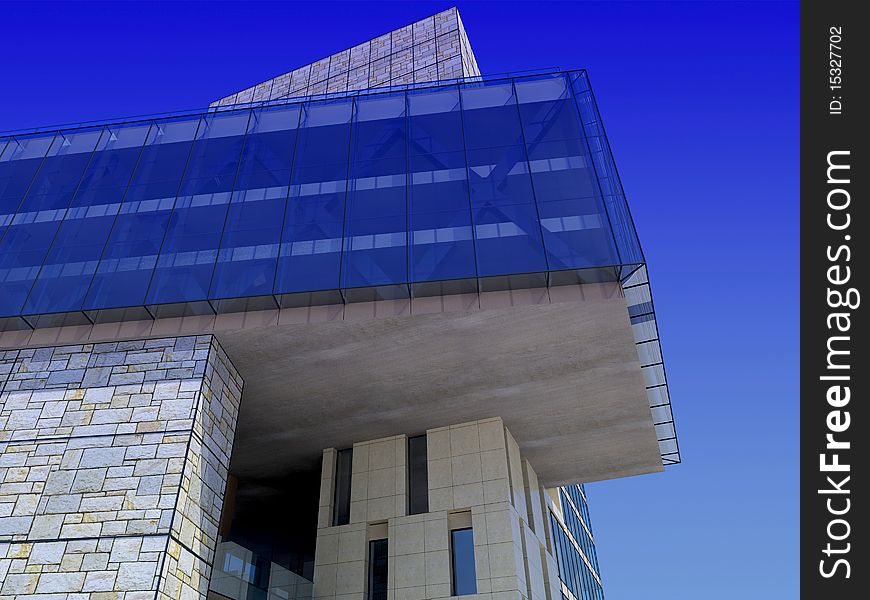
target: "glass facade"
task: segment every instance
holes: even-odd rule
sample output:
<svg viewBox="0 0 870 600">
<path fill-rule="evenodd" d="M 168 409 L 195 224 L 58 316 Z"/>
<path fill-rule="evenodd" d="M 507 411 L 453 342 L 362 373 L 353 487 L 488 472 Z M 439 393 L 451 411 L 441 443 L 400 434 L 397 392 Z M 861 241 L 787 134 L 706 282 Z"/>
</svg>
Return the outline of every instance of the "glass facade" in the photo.
<svg viewBox="0 0 870 600">
<path fill-rule="evenodd" d="M 565 600 L 603 600 L 604 596 L 587 503 L 584 490 L 582 485 L 570 485 L 559 488 L 559 494 L 562 511 L 562 519 L 558 518 L 551 510 L 549 516 L 555 554 L 563 587 L 562 593 Z"/>
<path fill-rule="evenodd" d="M 562 276 L 618 279 L 625 264 L 642 261 L 632 226 L 594 167 L 597 137 L 585 133 L 581 107 L 584 96 L 581 73 L 562 73 L 307 101 L 60 132 L 38 137 L 7 139 L 0 159 L 4 223 L 0 251 L 0 317 L 23 317 L 32 327 L 71 321 L 116 319 L 119 309 L 145 309 L 152 317 L 229 310 L 306 301 L 351 301 L 538 284 Z"/>
<path fill-rule="evenodd" d="M 249 549 L 234 542 L 223 540 L 218 542 L 209 585 L 209 592 L 231 600 L 313 600 L 313 584 L 311 580 Z"/>
</svg>

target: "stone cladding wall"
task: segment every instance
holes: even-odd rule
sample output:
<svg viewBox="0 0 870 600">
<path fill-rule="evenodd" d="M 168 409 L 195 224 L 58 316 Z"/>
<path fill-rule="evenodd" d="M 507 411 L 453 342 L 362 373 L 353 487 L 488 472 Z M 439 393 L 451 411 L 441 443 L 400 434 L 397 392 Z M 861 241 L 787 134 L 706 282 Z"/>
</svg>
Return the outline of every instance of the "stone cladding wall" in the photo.
<svg viewBox="0 0 870 600">
<path fill-rule="evenodd" d="M 214 337 L 207 335 L 16 350 L 0 353 L 0 600 L 37 596 L 42 600 L 134 600 L 206 598 L 243 382 Z"/>
</svg>

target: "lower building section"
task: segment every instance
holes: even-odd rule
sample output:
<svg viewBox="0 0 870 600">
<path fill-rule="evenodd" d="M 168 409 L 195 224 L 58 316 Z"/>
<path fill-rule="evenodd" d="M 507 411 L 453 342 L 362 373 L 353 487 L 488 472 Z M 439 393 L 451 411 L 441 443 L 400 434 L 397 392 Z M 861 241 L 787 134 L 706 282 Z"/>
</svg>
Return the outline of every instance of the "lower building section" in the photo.
<svg viewBox="0 0 870 600">
<path fill-rule="evenodd" d="M 307 463 L 294 453 L 294 436 L 283 440 L 294 459 L 281 471 L 281 456 L 269 456 L 270 469 L 257 470 L 231 461 L 234 442 L 255 445 L 259 439 L 235 439 L 240 415 L 263 412 L 255 394 L 242 403 L 242 378 L 213 334 L 14 350 L 0 356 L 0 600 L 37 597 L 43 600 L 431 600 L 467 596 L 477 600 L 599 600 L 603 597 L 585 495 L 581 485 L 548 489 L 500 415 L 366 440 L 363 427 L 358 440 L 339 448 L 325 448 Z M 293 405 L 287 405 L 281 418 L 292 418 Z"/>
<path fill-rule="evenodd" d="M 466 596 L 483 599 L 558 600 L 572 595 L 573 581 L 556 558 L 566 556 L 567 549 L 554 550 L 563 535 L 566 496 L 557 490 L 546 491 L 539 483 L 535 470 L 499 417 L 438 428 L 410 438 L 403 435 L 354 444 L 351 448 L 324 450 L 314 575 L 314 597 L 333 600 L 392 599 L 422 600 Z M 573 597 L 587 599 L 578 591 Z"/>
</svg>

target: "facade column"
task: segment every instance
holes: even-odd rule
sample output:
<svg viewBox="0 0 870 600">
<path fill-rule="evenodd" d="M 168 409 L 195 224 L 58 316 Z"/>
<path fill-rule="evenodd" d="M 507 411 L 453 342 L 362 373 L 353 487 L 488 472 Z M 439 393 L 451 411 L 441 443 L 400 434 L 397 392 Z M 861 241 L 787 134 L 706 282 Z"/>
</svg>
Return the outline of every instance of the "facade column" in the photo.
<svg viewBox="0 0 870 600">
<path fill-rule="evenodd" d="M 0 354 L 0 562 L 0 596 L 5 600 L 52 593 L 52 599 L 99 600 L 205 599 L 208 589 L 243 382 L 214 337 L 207 335 L 18 350 Z"/>
</svg>

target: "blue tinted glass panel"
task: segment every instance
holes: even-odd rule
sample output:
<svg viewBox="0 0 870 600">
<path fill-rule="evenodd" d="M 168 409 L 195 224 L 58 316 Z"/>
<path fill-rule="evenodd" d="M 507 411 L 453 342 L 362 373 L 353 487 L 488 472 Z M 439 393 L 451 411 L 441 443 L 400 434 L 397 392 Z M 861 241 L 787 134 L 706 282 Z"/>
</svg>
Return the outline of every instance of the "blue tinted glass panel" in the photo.
<svg viewBox="0 0 870 600">
<path fill-rule="evenodd" d="M 101 134 L 101 130 L 91 130 L 72 134 L 56 136 L 38 172 L 34 178 L 11 223 L 6 229 L 0 244 L 0 314 L 7 316 L 19 313 L 49 249 Z"/>
<path fill-rule="evenodd" d="M 547 270 L 537 212 L 525 150 L 516 97 L 511 83 L 497 83 L 462 89 L 463 120 L 467 152 L 478 271 L 481 276 L 534 272 Z"/>
<path fill-rule="evenodd" d="M 24 307 L 24 314 L 35 314 L 71 311 L 80 309 L 121 205 L 122 200 L 150 127 L 146 125 L 108 128 L 103 134 L 56 236 L 43 266 Z"/>
<path fill-rule="evenodd" d="M 549 516 L 559 568 L 559 576 L 576 598 L 589 599 L 603 598 L 603 591 L 600 584 L 562 526 L 551 512 Z M 564 495 L 565 488 L 562 488 L 562 504 L 566 525 L 575 541 L 577 539 L 588 559 L 590 553 L 594 554 L 594 546 L 586 533 L 577 527 L 583 528 L 576 514 Z"/>
<path fill-rule="evenodd" d="M 473 534 L 473 530 L 470 528 L 451 531 L 452 595 L 456 596 L 473 594 L 477 594 Z"/>
<path fill-rule="evenodd" d="M 458 89 L 426 94 L 409 94 L 409 216 L 410 236 L 409 269 L 412 282 L 446 280 L 474 277 L 476 273 L 469 192 Z"/>
<path fill-rule="evenodd" d="M 609 216 L 611 227 L 621 263 L 643 263 L 643 255 L 626 200 L 613 161 L 609 145 L 604 133 L 596 103 L 589 86 L 587 75 L 583 73 L 569 73 L 572 90 L 591 152 L 591 161 L 596 173 L 596 177 L 603 196 L 603 202 Z"/>
<path fill-rule="evenodd" d="M 188 163 L 170 219 L 145 304 L 175 303 L 203 300 L 207 298 L 224 224 L 250 117 L 250 111 L 214 114 L 204 117 L 197 132 Z"/>
<path fill-rule="evenodd" d="M 517 80 L 515 85 L 525 140 L 530 149 L 543 142 L 566 139 L 582 139 L 583 131 L 566 76 L 561 75 L 547 76 L 539 79 Z"/>
<path fill-rule="evenodd" d="M 51 144 L 54 136 L 47 136 L 12 138 L 7 141 L 0 157 L 0 237 L 9 224 Z"/>
<path fill-rule="evenodd" d="M 30 186 L 14 223 L 32 222 L 38 219 L 34 213 L 40 211 L 66 209 L 82 178 L 83 173 L 102 134 L 101 129 L 73 133 L 57 134 L 38 172 Z"/>
<path fill-rule="evenodd" d="M 229 298 L 272 294 L 281 232 L 284 218 L 298 123 L 301 110 L 298 106 L 258 109 L 253 112 L 225 225 L 210 294 L 211 298 Z"/>
<path fill-rule="evenodd" d="M 410 118 L 411 134 L 409 140 L 409 155 L 423 155 L 464 150 L 464 144 L 461 121 L 459 116 L 460 104 L 458 87 L 444 90 L 415 92 L 408 92 L 408 111 Z"/>
<path fill-rule="evenodd" d="M 352 160 L 345 229 L 343 276 L 344 286 L 349 288 L 400 284 L 407 281 L 406 241 L 407 237 L 406 151 L 405 100 L 404 94 L 369 99 L 363 98 L 357 99 L 352 137 Z"/>
<path fill-rule="evenodd" d="M 545 271 L 547 267 L 543 249 L 540 225 L 523 146 L 511 146 L 482 149 L 471 149 L 467 150 L 475 237 L 477 248 L 478 272 L 483 276 Z"/>
<path fill-rule="evenodd" d="M 518 81 L 516 85 L 520 114 L 529 157 L 529 162 L 550 269 L 570 269 L 613 265 L 619 263 L 606 213 L 598 189 L 578 115 L 566 77 L 559 75 L 538 80 Z"/>
<path fill-rule="evenodd" d="M 199 123 L 197 118 L 155 122 L 151 128 L 98 267 L 84 305 L 84 309 L 99 309 L 143 305 L 155 264 Z"/>
<path fill-rule="evenodd" d="M 462 87 L 461 94 L 466 144 L 469 149 L 502 146 L 512 146 L 522 144 L 522 132 L 512 83 L 480 84 L 474 87 Z"/>
<path fill-rule="evenodd" d="M 304 106 L 299 132 L 296 152 L 280 247 L 275 292 L 282 293 L 338 289 L 340 285 L 341 253 L 347 184 L 348 156 L 350 137 L 350 126 L 353 104 L 350 99 L 332 102 L 311 103 Z"/>
</svg>

